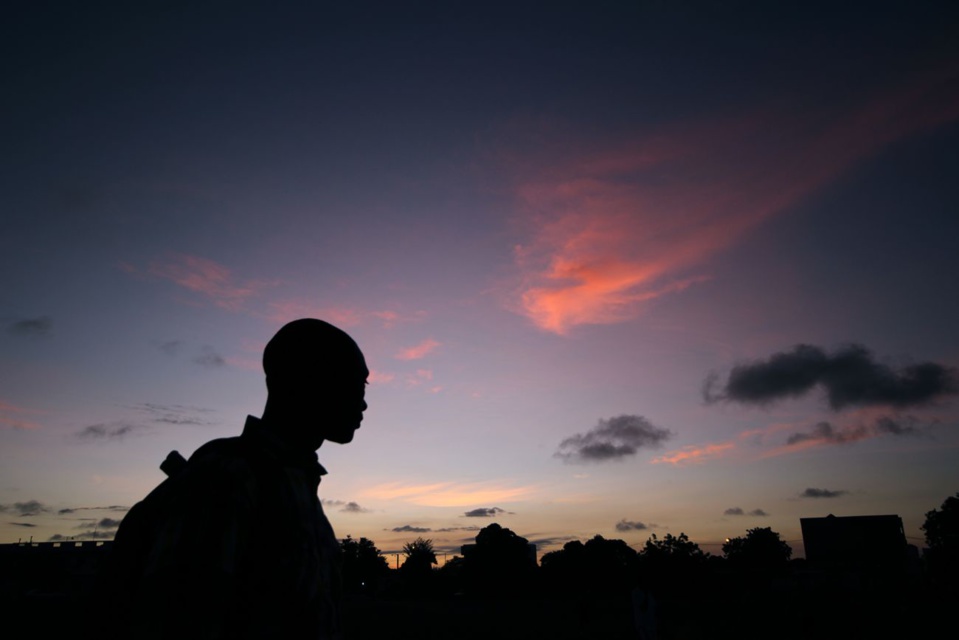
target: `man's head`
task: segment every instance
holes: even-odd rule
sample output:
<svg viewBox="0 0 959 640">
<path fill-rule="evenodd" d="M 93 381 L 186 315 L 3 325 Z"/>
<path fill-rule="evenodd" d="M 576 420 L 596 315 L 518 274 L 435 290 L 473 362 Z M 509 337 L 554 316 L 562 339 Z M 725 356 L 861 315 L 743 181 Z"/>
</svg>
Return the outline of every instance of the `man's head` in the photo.
<svg viewBox="0 0 959 640">
<path fill-rule="evenodd" d="M 351 441 L 367 406 L 364 400 L 366 380 L 369 374 L 362 352 L 350 336 L 333 325 L 317 319 L 300 319 L 287 324 L 271 339 L 264 350 L 263 363 L 269 395 L 264 418 L 279 418 L 277 426 L 297 444 L 317 449 L 325 439 L 343 444 Z"/>
</svg>

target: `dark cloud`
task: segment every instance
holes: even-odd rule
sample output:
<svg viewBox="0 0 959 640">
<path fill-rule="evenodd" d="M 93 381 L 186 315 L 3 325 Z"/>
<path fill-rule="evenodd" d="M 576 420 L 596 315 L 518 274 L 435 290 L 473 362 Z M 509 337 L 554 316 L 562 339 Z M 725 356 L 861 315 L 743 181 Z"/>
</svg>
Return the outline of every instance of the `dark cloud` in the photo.
<svg viewBox="0 0 959 640">
<path fill-rule="evenodd" d="M 823 421 L 818 423 L 808 432 L 798 432 L 791 435 L 787 438 L 787 444 L 792 445 L 811 440 L 822 440 L 830 443 L 839 444 L 858 441 L 868 436 L 865 427 L 860 426 L 837 429 L 829 422 Z"/>
<path fill-rule="evenodd" d="M 525 536 L 529 542 L 535 544 L 539 550 L 540 549 L 550 546 L 564 544 L 571 541 L 578 540 L 576 536 L 539 537 L 534 538 L 535 534 L 530 534 L 532 535 Z"/>
<path fill-rule="evenodd" d="M 137 425 L 118 423 L 100 424 L 91 425 L 86 427 L 76 434 L 79 439 L 91 441 L 98 440 L 121 440 L 126 436 L 135 431 L 143 429 L 144 427 Z"/>
<path fill-rule="evenodd" d="M 121 521 L 109 518 L 103 518 L 97 521 L 83 522 L 76 528 L 87 529 L 115 529 L 119 527 Z"/>
<path fill-rule="evenodd" d="M 583 434 L 577 434 L 562 441 L 554 456 L 568 462 L 598 462 L 612 460 L 620 460 L 636 454 L 640 448 L 657 448 L 673 435 L 670 431 L 653 425 L 644 417 L 636 415 L 621 415 L 608 419 L 600 419 L 595 427 Z"/>
<path fill-rule="evenodd" d="M 167 405 L 152 403 L 140 403 L 135 405 L 129 405 L 124 408 L 137 412 L 138 416 L 131 416 L 132 420 L 120 420 L 86 426 L 75 434 L 78 439 L 88 441 L 122 440 L 125 436 L 152 431 L 154 424 L 160 424 L 180 426 L 204 426 L 218 424 L 204 416 L 214 410 L 197 407 L 178 405 Z"/>
<path fill-rule="evenodd" d="M 839 497 L 848 493 L 848 491 L 842 490 L 834 490 L 811 488 L 806 488 L 805 491 L 800 494 L 800 497 L 807 498 L 834 498 Z"/>
<path fill-rule="evenodd" d="M 203 426 L 215 424 L 215 422 L 205 419 L 202 414 L 213 413 L 212 409 L 191 406 L 177 405 L 168 405 L 153 403 L 142 403 L 129 407 L 147 416 L 152 422 L 165 424 Z"/>
<path fill-rule="evenodd" d="M 157 348 L 163 353 L 169 356 L 173 357 L 177 355 L 183 343 L 177 340 L 164 341 L 166 342 L 157 343 Z"/>
<path fill-rule="evenodd" d="M 200 354 L 193 358 L 193 363 L 209 368 L 218 368 L 224 366 L 226 363 L 223 357 L 218 354 L 212 347 L 205 346 Z"/>
<path fill-rule="evenodd" d="M 63 508 L 58 511 L 58 515 L 63 515 L 72 514 L 78 511 L 94 510 L 103 511 L 125 512 L 129 510 L 129 507 L 116 505 L 110 506 L 83 507 L 67 508 Z"/>
<path fill-rule="evenodd" d="M 34 516 L 50 510 L 47 506 L 36 500 L 30 500 L 25 502 L 18 502 L 6 505 L 0 504 L 0 512 L 12 512 L 20 516 Z"/>
<path fill-rule="evenodd" d="M 647 530 L 648 528 L 646 524 L 638 521 L 631 521 L 624 518 L 615 525 L 616 530 L 622 532 L 637 530 Z"/>
<path fill-rule="evenodd" d="M 896 436 L 914 436 L 922 433 L 918 427 L 919 422 L 915 417 L 907 416 L 894 418 L 886 416 L 877 419 L 871 424 L 860 424 L 837 427 L 826 421 L 819 422 L 807 432 L 797 432 L 790 435 L 787 439 L 787 445 L 793 445 L 808 441 L 816 441 L 831 444 L 847 444 L 869 438 L 887 435 Z"/>
<path fill-rule="evenodd" d="M 876 361 L 870 351 L 862 345 L 852 344 L 843 347 L 830 354 L 815 346 L 798 344 L 792 351 L 776 353 L 765 360 L 738 365 L 733 368 L 724 385 L 717 374 L 708 375 L 702 388 L 705 402 L 731 401 L 747 404 L 764 405 L 787 398 L 805 395 L 818 385 L 825 390 L 829 406 L 836 411 L 852 406 L 888 406 L 900 408 L 923 405 L 959 393 L 959 373 L 953 368 L 931 362 L 907 365 L 896 368 Z"/>
<path fill-rule="evenodd" d="M 339 507 L 343 506 L 347 503 L 341 500 L 327 499 L 321 499 L 321 504 L 325 506 L 332 507 Z"/>
<path fill-rule="evenodd" d="M 884 415 L 876 420 L 873 427 L 876 434 L 903 435 L 916 435 L 920 433 L 917 427 L 918 422 L 915 418 L 909 417 L 894 419 Z"/>
<path fill-rule="evenodd" d="M 411 525 L 402 525 L 404 526 L 395 527 L 390 531 L 394 532 L 417 533 L 431 532 L 432 529 L 423 527 L 419 527 Z"/>
<path fill-rule="evenodd" d="M 741 507 L 732 507 L 734 508 L 729 508 L 724 511 L 724 515 L 729 516 L 746 516 L 765 517 L 770 515 L 761 509 L 754 509 L 746 513 Z"/>
<path fill-rule="evenodd" d="M 116 531 L 102 531 L 96 530 L 94 531 L 86 531 L 73 535 L 55 534 L 48 539 L 51 542 L 61 541 L 82 540 L 111 540 L 115 537 Z"/>
<path fill-rule="evenodd" d="M 437 532 L 447 532 L 466 531 L 470 532 L 473 531 L 477 531 L 481 530 L 481 527 L 474 525 L 458 527 L 451 527 L 441 528 L 434 530 Z"/>
<path fill-rule="evenodd" d="M 361 507 L 358 503 L 350 501 L 346 503 L 340 510 L 341 512 L 354 513 L 369 513 L 371 510 Z"/>
<path fill-rule="evenodd" d="M 493 507 L 489 508 L 477 508 L 464 513 L 464 517 L 495 517 L 496 515 L 503 514 L 514 515 L 514 514 L 498 507 Z"/>
<path fill-rule="evenodd" d="M 40 317 L 23 319 L 8 324 L 7 329 L 8 333 L 17 336 L 32 338 L 41 338 L 49 336 L 52 331 L 52 319 L 46 315 Z"/>
<path fill-rule="evenodd" d="M 8 524 L 15 526 L 29 528 L 33 528 L 37 526 L 37 525 L 32 523 L 16 522 L 8 522 Z"/>
</svg>

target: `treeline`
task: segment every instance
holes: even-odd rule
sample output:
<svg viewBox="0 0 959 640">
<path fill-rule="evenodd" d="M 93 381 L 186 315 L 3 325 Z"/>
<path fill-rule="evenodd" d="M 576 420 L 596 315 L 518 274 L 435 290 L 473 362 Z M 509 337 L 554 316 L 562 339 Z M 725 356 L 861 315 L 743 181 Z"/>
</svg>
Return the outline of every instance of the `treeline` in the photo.
<svg viewBox="0 0 959 640">
<path fill-rule="evenodd" d="M 562 549 L 544 554 L 537 566 L 534 549 L 527 539 L 493 522 L 476 535 L 475 544 L 464 547 L 463 556 L 455 556 L 439 569 L 432 569 L 437 562 L 432 540 L 418 538 L 404 546 L 405 560 L 398 571 L 391 571 L 386 560 L 370 539 L 348 537 L 341 541 L 343 582 L 347 593 L 405 592 L 415 595 L 465 594 L 481 596 L 514 596 L 526 593 L 623 593 L 639 587 L 661 597 L 694 595 L 693 592 L 712 588 L 710 577 L 719 574 L 740 577 L 737 587 L 751 581 L 758 588 L 786 570 L 793 551 L 771 528 L 749 529 L 745 536 L 726 540 L 722 556 L 709 555 L 684 534 L 659 537 L 653 534 L 638 552 L 621 539 L 607 539 L 599 534 L 584 542 L 567 542 Z"/>
</svg>

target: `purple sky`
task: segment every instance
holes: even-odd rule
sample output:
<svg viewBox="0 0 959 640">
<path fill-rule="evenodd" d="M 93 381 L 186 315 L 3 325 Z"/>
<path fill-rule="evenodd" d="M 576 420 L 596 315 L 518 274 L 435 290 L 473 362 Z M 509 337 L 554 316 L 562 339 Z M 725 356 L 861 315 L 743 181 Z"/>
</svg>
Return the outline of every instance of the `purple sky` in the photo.
<svg viewBox="0 0 959 640">
<path fill-rule="evenodd" d="M 260 415 L 266 395 L 259 359 L 264 344 L 285 321 L 312 315 L 338 324 L 358 339 L 372 370 L 367 418 L 351 446 L 324 445 L 319 457 L 330 472 L 319 489 L 338 536 L 366 536 L 387 552 L 422 534 L 450 553 L 494 520 L 548 549 L 597 534 L 640 545 L 652 534 L 685 533 L 708 550 L 752 527 L 771 526 L 801 554 L 800 516 L 899 514 L 910 542 L 921 544 L 923 515 L 958 490 L 959 181 L 959 11 L 949 3 L 823 4 L 701 3 L 496 3 L 367 4 L 347 10 L 293 3 L 284 9 L 237 2 L 147 9 L 39 2 L 9 11 L 0 32 L 4 87 L 0 189 L 0 542 L 112 535 L 117 519 L 163 478 L 158 465 L 172 448 L 188 455 L 206 440 L 238 434 L 246 414 Z"/>
</svg>

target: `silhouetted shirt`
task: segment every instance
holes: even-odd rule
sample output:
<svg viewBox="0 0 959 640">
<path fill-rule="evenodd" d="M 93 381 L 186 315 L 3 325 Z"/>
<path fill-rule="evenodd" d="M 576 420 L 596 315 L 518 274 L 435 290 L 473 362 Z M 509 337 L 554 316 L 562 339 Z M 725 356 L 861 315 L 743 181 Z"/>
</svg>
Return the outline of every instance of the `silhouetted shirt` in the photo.
<svg viewBox="0 0 959 640">
<path fill-rule="evenodd" d="M 118 597 L 128 609 L 130 638 L 340 638 L 338 611 L 340 584 L 337 541 L 316 494 L 321 476 L 326 473 L 314 453 L 292 450 L 257 418 L 250 416 L 240 437 L 210 441 L 196 451 L 182 470 L 164 482 L 132 509 L 118 531 L 115 549 L 120 557 L 140 558 L 128 576 L 117 581 L 130 583 Z"/>
</svg>

